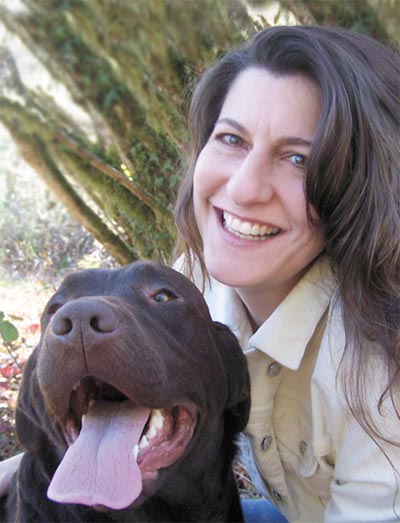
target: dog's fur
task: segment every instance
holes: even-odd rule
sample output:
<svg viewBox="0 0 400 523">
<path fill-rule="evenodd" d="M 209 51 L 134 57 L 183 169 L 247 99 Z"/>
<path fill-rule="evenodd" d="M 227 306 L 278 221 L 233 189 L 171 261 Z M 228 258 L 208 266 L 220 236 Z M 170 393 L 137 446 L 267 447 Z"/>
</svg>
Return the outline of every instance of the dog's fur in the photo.
<svg viewBox="0 0 400 523">
<path fill-rule="evenodd" d="M 16 411 L 17 435 L 26 451 L 7 500 L 3 500 L 3 522 L 125 521 L 129 522 L 204 521 L 242 521 L 242 515 L 232 467 L 235 450 L 234 438 L 247 424 L 250 402 L 249 381 L 245 359 L 235 338 L 227 327 L 212 321 L 202 295 L 189 280 L 172 269 L 151 263 L 137 262 L 115 270 L 92 269 L 69 275 L 46 307 L 41 320 L 42 334 L 39 344 L 26 364 Z M 109 401 L 129 400 L 133 406 L 162 409 L 170 424 L 179 423 L 174 417 L 178 410 L 193 433 L 179 442 L 180 435 L 173 434 L 168 444 L 175 460 L 171 463 L 160 454 L 161 445 L 156 438 L 147 451 L 151 464 L 143 472 L 143 491 L 131 505 L 122 509 L 53 502 L 46 496 L 49 484 L 68 447 L 74 430 L 80 432 L 80 416 L 88 407 L 88 400 L 100 398 Z M 156 454 L 160 459 L 160 467 L 154 462 Z M 173 445 L 185 447 L 178 451 Z"/>
</svg>

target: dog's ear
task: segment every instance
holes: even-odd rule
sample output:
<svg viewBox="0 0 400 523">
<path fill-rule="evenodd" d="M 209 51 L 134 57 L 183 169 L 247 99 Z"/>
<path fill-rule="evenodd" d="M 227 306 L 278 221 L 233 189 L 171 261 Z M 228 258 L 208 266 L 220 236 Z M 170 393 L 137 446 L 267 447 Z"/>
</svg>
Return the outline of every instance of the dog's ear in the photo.
<svg viewBox="0 0 400 523">
<path fill-rule="evenodd" d="M 230 329 L 225 325 L 219 322 L 214 322 L 219 342 L 221 356 L 225 365 L 228 389 L 228 399 L 225 413 L 229 418 L 236 432 L 241 432 L 246 426 L 248 421 L 250 408 L 250 381 L 246 358 L 242 351 L 237 339 Z"/>
<path fill-rule="evenodd" d="M 20 443 L 29 451 L 35 452 L 44 438 L 49 441 L 41 427 L 42 422 L 43 424 L 44 407 L 40 390 L 36 378 L 35 372 L 37 356 L 37 349 L 29 358 L 24 369 L 23 376 L 19 393 L 15 416 L 17 437 Z"/>
<path fill-rule="evenodd" d="M 48 444 L 48 439 L 44 432 L 35 422 L 35 421 L 20 408 L 17 408 L 15 416 L 16 424 L 17 438 L 19 442 L 25 449 L 29 451 L 34 452 L 41 447 L 41 443 L 44 439 Z"/>
</svg>

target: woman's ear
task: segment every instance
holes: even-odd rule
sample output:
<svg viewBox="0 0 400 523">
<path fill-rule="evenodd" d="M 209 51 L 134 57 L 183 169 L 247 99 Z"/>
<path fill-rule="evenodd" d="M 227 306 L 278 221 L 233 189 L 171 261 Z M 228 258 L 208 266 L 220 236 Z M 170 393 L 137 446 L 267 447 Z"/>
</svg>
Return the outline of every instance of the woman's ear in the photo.
<svg viewBox="0 0 400 523">
<path fill-rule="evenodd" d="M 242 351 L 237 339 L 229 328 L 225 325 L 218 322 L 214 322 L 219 342 L 220 352 L 225 367 L 228 390 L 228 397 L 225 409 L 225 414 L 228 418 L 231 425 L 236 433 L 241 432 L 246 426 L 248 421 L 250 409 L 250 380 L 248 371 L 246 358 Z"/>
</svg>

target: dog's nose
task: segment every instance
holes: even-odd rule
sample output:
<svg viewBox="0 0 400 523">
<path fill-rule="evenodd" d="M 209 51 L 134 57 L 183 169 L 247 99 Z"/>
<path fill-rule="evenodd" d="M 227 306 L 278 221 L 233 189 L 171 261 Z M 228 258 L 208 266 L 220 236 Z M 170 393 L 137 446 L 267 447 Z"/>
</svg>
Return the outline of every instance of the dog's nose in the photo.
<svg viewBox="0 0 400 523">
<path fill-rule="evenodd" d="M 108 305 L 94 299 L 80 299 L 73 302 L 69 303 L 60 308 L 56 313 L 53 319 L 51 328 L 53 333 L 58 336 L 73 335 L 78 329 L 83 335 L 90 333 L 104 334 L 113 332 L 117 327 L 119 323 L 118 317 Z"/>
</svg>

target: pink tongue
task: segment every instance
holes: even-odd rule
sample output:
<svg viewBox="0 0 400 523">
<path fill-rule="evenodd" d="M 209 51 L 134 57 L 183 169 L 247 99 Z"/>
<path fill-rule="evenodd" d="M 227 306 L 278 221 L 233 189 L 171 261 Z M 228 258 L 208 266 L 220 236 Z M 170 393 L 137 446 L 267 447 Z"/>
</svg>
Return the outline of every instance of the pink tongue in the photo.
<svg viewBox="0 0 400 523">
<path fill-rule="evenodd" d="M 130 505 L 140 494 L 142 487 L 141 473 L 133 454 L 133 447 L 137 444 L 150 413 L 150 409 L 142 407 L 134 407 L 129 401 L 117 402 L 96 401 L 90 408 L 84 419 L 82 429 L 78 438 L 68 449 L 51 482 L 47 493 L 49 498 L 57 502 L 82 504 L 91 506 L 100 505 L 113 509 L 121 509 Z"/>
</svg>

